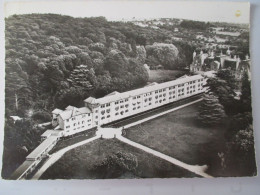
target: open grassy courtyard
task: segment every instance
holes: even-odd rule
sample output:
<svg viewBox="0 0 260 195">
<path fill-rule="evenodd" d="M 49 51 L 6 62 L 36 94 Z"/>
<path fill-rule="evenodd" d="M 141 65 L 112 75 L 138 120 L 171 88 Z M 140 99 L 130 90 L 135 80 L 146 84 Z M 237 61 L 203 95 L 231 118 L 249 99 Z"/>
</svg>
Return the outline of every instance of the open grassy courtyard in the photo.
<svg viewBox="0 0 260 195">
<path fill-rule="evenodd" d="M 217 157 L 217 149 L 221 151 L 221 147 L 225 141 L 224 138 L 225 127 L 217 127 L 207 128 L 202 126 L 197 119 L 199 103 L 197 103 L 192 105 L 168 114 L 155 119 L 130 128 L 126 129 L 126 133 L 125 137 L 129 138 L 131 140 L 149 147 L 163 153 L 173 157 L 186 163 L 193 165 L 199 164 L 200 165 L 206 164 L 210 165 L 214 165 L 214 161 Z M 215 156 L 215 158 L 211 158 L 211 156 Z"/>
<path fill-rule="evenodd" d="M 152 82 L 157 82 L 159 83 L 168 81 L 173 80 L 187 73 L 186 71 L 178 70 L 164 70 L 158 69 L 160 70 L 150 70 L 149 76 L 149 80 L 147 81 Z"/>
<path fill-rule="evenodd" d="M 155 177 L 159 178 L 178 177 L 197 177 L 196 175 L 186 170 L 154 156 L 132 146 L 126 144 L 116 139 L 99 139 L 92 142 L 76 148 L 68 152 L 57 162 L 52 166 L 42 175 L 41 179 L 91 179 L 114 178 L 151 178 Z M 124 153 L 128 155 L 131 155 L 137 159 L 137 167 L 133 170 L 129 171 L 123 169 L 119 166 L 110 166 L 105 168 L 99 167 L 99 169 L 95 169 L 96 165 L 104 162 L 107 157 L 117 152 Z"/>
</svg>

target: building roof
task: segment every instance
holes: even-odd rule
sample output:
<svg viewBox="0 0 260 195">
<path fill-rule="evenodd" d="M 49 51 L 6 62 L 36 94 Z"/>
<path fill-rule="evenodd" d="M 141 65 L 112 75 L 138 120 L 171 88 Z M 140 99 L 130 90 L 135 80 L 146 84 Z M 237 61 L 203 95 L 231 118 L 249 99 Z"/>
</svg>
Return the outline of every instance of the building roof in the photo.
<svg viewBox="0 0 260 195">
<path fill-rule="evenodd" d="M 62 110 L 56 108 L 56 110 L 55 108 L 52 112 L 52 114 L 58 114 L 62 112 Z"/>
<path fill-rule="evenodd" d="M 83 101 L 91 104 L 95 104 L 96 103 L 96 99 L 92 97 L 90 97 L 86 99 Z"/>
<path fill-rule="evenodd" d="M 40 136 L 43 137 L 47 137 L 51 135 L 53 132 L 54 134 L 54 130 L 47 130 Z"/>
<path fill-rule="evenodd" d="M 57 136 L 51 136 L 46 139 L 37 147 L 25 158 L 28 159 L 34 159 L 41 155 L 46 149 L 47 148 L 51 145 L 52 145 L 55 140 L 57 140 Z"/>
<path fill-rule="evenodd" d="M 129 91 L 121 93 L 116 93 L 113 95 L 105 96 L 101 98 L 97 99 L 96 98 L 93 102 L 96 104 L 103 104 L 116 101 L 127 98 L 132 97 L 146 93 L 156 90 L 180 84 L 202 78 L 204 78 L 200 75 L 196 75 L 192 76 L 184 76 L 175 80 L 159 84 L 145 86 L 145 87 Z M 88 97 L 87 99 L 83 101 L 90 103 L 89 100 L 89 98 Z M 92 96 L 91 98 L 93 99 Z"/>
<path fill-rule="evenodd" d="M 86 107 L 78 108 L 72 106 L 68 106 L 65 111 L 63 111 L 58 115 L 64 120 L 68 119 L 74 116 L 80 115 L 82 114 L 91 113 L 90 109 Z"/>
</svg>

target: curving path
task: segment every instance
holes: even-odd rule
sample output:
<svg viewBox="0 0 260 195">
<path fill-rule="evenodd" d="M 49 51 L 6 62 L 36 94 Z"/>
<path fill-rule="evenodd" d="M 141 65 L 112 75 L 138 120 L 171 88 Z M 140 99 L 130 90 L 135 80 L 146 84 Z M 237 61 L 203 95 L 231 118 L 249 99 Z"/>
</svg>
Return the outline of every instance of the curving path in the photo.
<svg viewBox="0 0 260 195">
<path fill-rule="evenodd" d="M 140 144 L 132 141 L 122 136 L 122 129 L 124 128 L 128 128 L 163 115 L 187 106 L 198 102 L 202 100 L 203 99 L 199 99 L 199 100 L 194 101 L 184 105 L 172 109 L 153 116 L 145 118 L 145 119 L 137 121 L 120 128 L 102 128 L 100 127 L 96 133 L 96 136 L 91 138 L 72 145 L 62 149 L 55 153 L 53 153 L 40 169 L 36 172 L 32 179 L 39 179 L 44 172 L 52 165 L 56 162 L 68 151 L 77 147 L 88 143 L 102 137 L 103 138 L 107 139 L 116 138 L 121 141 L 142 150 L 176 165 L 196 174 L 206 178 L 212 178 L 212 176 L 211 176 L 206 173 L 205 172 L 208 167 L 207 165 L 200 166 L 198 165 L 190 165 L 180 161 L 172 157 L 166 155 L 162 153 Z"/>
<path fill-rule="evenodd" d="M 122 136 L 117 136 L 117 139 L 130 145 L 140 149 L 155 156 L 156 156 L 169 162 L 185 169 L 196 174 L 206 178 L 214 178 L 206 173 L 205 172 L 208 167 L 207 166 L 207 165 L 200 166 L 198 165 L 190 165 L 180 161 L 176 159 L 166 155 L 157 151 L 142 145 L 132 141 Z"/>
<path fill-rule="evenodd" d="M 86 144 L 99 138 L 100 138 L 100 136 L 96 136 L 91 138 L 80 142 L 67 147 L 60 150 L 59 151 L 52 154 L 43 165 L 35 174 L 32 178 L 34 180 L 35 180 L 39 179 L 44 172 L 52 165 L 61 158 L 64 154 L 70 150 L 82 145 Z"/>
</svg>

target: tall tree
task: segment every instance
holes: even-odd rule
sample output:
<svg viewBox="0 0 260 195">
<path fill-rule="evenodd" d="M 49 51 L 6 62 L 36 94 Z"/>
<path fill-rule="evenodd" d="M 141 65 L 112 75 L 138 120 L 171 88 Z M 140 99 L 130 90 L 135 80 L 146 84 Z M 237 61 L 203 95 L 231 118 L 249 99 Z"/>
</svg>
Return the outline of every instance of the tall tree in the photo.
<svg viewBox="0 0 260 195">
<path fill-rule="evenodd" d="M 244 112 L 250 112 L 252 111 L 251 100 L 251 82 L 249 80 L 248 73 L 245 71 L 242 78 L 242 82 L 241 93 L 240 99 L 243 109 Z"/>
<path fill-rule="evenodd" d="M 216 125 L 221 123 L 224 118 L 226 117 L 225 112 L 223 107 L 219 102 L 218 98 L 212 93 L 205 93 L 203 97 L 203 100 L 201 105 L 199 111 L 198 119 L 205 125 L 210 126 Z"/>
</svg>

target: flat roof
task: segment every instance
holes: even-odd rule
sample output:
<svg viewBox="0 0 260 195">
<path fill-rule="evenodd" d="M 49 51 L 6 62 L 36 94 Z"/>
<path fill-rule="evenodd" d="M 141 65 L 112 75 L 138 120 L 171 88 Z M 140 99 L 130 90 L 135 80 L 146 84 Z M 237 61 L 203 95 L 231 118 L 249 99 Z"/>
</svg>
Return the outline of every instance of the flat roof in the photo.
<svg viewBox="0 0 260 195">
<path fill-rule="evenodd" d="M 37 147 L 25 158 L 28 159 L 33 159 L 37 158 L 40 154 L 42 154 L 43 151 L 47 148 L 56 140 L 57 140 L 58 137 L 56 136 L 51 136 L 46 139 Z"/>
<path fill-rule="evenodd" d="M 40 136 L 50 136 L 53 132 L 54 134 L 54 130 L 47 130 Z"/>
<path fill-rule="evenodd" d="M 26 160 L 23 162 L 24 163 L 20 165 L 11 176 L 10 179 L 15 180 L 16 180 L 25 172 L 33 165 L 34 162 L 35 164 L 35 161 L 30 161 Z"/>
<path fill-rule="evenodd" d="M 202 78 L 204 78 L 200 75 L 198 75 L 188 76 L 186 75 L 175 80 L 158 84 L 150 86 L 145 86 L 142 88 L 137 89 L 120 93 L 116 93 L 112 95 L 101 97 L 103 98 L 95 99 L 94 103 L 103 104 L 112 102 L 127 98 L 140 95 L 146 93 L 157 90 L 173 86 L 195 80 Z M 88 101 L 89 98 L 83 101 L 88 102 Z"/>
</svg>

